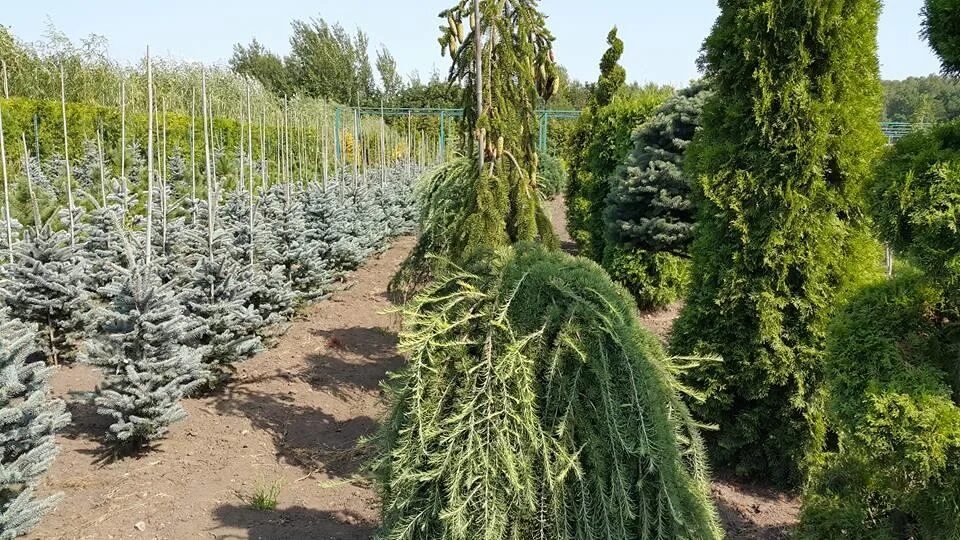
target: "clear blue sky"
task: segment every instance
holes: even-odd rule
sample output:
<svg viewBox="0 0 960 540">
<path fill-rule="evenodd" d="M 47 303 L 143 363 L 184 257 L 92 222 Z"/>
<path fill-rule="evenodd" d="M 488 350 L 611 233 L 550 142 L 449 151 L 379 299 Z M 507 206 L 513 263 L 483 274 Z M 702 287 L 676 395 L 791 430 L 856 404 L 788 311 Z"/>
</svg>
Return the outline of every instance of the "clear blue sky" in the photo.
<svg viewBox="0 0 960 540">
<path fill-rule="evenodd" d="M 234 0 L 230 1 L 198 0 L 127 1 L 123 0 L 35 0 L 11 2 L 3 8 L 2 24 L 9 25 L 20 38 L 32 41 L 42 37 L 48 20 L 74 40 L 92 33 L 104 35 L 110 41 L 111 56 L 129 62 L 140 56 L 148 43 L 157 55 L 222 64 L 230 56 L 233 43 L 249 41 L 254 36 L 275 52 L 286 53 L 291 19 L 319 17 L 339 22 L 349 29 L 360 26 L 370 35 L 373 46 L 388 45 L 404 74 L 416 70 L 425 77 L 435 68 L 445 73 L 448 59 L 439 57 L 437 12 L 454 3 L 450 0 Z M 611 25 L 618 24 L 626 48 L 623 63 L 632 81 L 682 84 L 697 76 L 695 61 L 700 46 L 718 12 L 712 0 L 544 0 L 540 7 L 550 16 L 549 25 L 556 36 L 557 59 L 578 79 L 595 80 L 598 61 L 605 47 L 604 39 Z M 921 0 L 887 0 L 880 26 L 880 57 L 884 78 L 900 78 L 937 72 L 939 65 L 927 46 L 919 37 Z"/>
</svg>

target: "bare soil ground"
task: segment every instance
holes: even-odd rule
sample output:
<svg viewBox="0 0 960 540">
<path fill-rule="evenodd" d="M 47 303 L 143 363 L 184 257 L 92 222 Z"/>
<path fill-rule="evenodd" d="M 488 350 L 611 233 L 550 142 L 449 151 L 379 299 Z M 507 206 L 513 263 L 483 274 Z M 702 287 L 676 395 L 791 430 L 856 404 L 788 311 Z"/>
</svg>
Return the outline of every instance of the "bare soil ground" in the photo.
<svg viewBox="0 0 960 540">
<path fill-rule="evenodd" d="M 388 373 L 403 364 L 395 349 L 398 320 L 383 312 L 390 308 L 385 285 L 414 244 L 413 238 L 400 238 L 388 251 L 349 277 L 353 286 L 308 309 L 274 347 L 241 365 L 236 380 L 214 396 L 184 401 L 189 417 L 176 425 L 155 451 L 117 461 L 106 460 L 100 443 L 107 423 L 75 393 L 94 389 L 98 375 L 84 366 L 61 367 L 54 380 L 54 391 L 69 400 L 74 422 L 59 438 L 60 453 L 42 487 L 43 493 L 63 492 L 64 498 L 29 537 L 39 539 L 324 539 L 370 539 L 378 523 L 378 501 L 361 468 L 370 456 L 360 440 L 374 432 L 383 410 L 379 385 Z M 718 479 L 712 488 L 729 539 L 785 539 L 798 514 L 798 500 L 779 492 Z M 664 312 L 641 315 L 641 322 L 663 338 L 680 308 L 676 306 Z M 276 484 L 280 486 L 277 510 L 253 510 L 247 499 Z M 566 231 L 562 199 L 548 204 L 566 249 L 576 250 Z"/>
</svg>

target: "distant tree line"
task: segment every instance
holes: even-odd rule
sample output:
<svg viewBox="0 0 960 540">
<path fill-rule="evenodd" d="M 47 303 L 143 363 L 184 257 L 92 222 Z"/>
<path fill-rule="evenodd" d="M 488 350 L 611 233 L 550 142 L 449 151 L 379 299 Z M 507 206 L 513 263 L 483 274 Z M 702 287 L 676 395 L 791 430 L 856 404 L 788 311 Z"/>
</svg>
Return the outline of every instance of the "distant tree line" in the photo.
<svg viewBox="0 0 960 540">
<path fill-rule="evenodd" d="M 954 80 L 938 75 L 930 75 L 925 77 L 911 77 L 904 80 L 883 82 L 885 98 L 884 120 L 898 122 L 933 123 L 960 118 L 960 85 Z"/>
</svg>

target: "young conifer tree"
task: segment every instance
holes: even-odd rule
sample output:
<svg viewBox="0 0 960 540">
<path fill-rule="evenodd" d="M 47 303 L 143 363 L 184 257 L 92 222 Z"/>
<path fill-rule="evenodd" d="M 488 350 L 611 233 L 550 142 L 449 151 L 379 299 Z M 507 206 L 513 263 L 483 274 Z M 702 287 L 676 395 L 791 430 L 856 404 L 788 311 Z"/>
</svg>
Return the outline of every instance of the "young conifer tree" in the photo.
<svg viewBox="0 0 960 540">
<path fill-rule="evenodd" d="M 635 296 L 641 309 L 662 308 L 682 297 L 689 273 L 689 247 L 694 233 L 695 211 L 691 198 L 693 182 L 683 170 L 684 154 L 699 127 L 703 105 L 708 94 L 705 84 L 699 83 L 693 87 L 679 91 L 633 133 L 633 149 L 608 181 L 609 190 L 604 208 L 605 245 L 608 255 L 604 260 L 606 269 Z"/>
<path fill-rule="evenodd" d="M 26 534 L 58 500 L 57 496 L 40 499 L 35 498 L 35 491 L 51 464 L 57 451 L 54 439 L 55 433 L 69 423 L 70 419 L 63 402 L 50 396 L 49 379 L 52 371 L 34 356 L 38 351 L 36 329 L 10 318 L 8 307 L 0 310 L 0 416 L 0 538 L 15 538 Z"/>
<path fill-rule="evenodd" d="M 121 184 L 114 180 L 108 192 L 106 204 L 95 201 L 93 210 L 88 214 L 89 218 L 80 225 L 82 239 L 81 252 L 86 261 L 84 276 L 84 287 L 90 296 L 108 302 L 109 298 L 104 298 L 102 288 L 113 280 L 118 274 L 118 268 L 125 268 L 128 262 L 126 247 L 131 238 L 124 226 L 124 209 L 135 206 L 135 198 L 125 194 Z"/>
<path fill-rule="evenodd" d="M 49 220 L 36 231 L 30 231 L 23 240 L 14 246 L 14 262 L 4 269 L 6 279 L 2 286 L 4 302 L 14 317 L 25 323 L 38 325 L 41 348 L 50 362 L 55 364 L 72 359 L 77 351 L 84 322 L 78 315 L 87 302 L 83 284 L 83 271 L 75 248 L 71 247 L 69 235 L 63 230 L 53 231 Z"/>
<path fill-rule="evenodd" d="M 691 200 L 694 182 L 683 169 L 685 153 L 700 127 L 703 108 L 710 93 L 706 82 L 700 82 L 680 91 L 670 99 L 646 122 L 634 134 L 634 149 L 612 180 L 605 213 L 608 241 L 625 247 L 655 253 L 661 252 L 681 257 L 688 257 L 695 226 L 695 208 Z"/>
<path fill-rule="evenodd" d="M 328 292 L 331 274 L 327 267 L 327 260 L 320 251 L 321 246 L 308 237 L 303 202 L 298 198 L 286 192 L 287 187 L 278 185 L 268 190 L 261 198 L 260 205 L 261 219 L 270 236 L 269 240 L 264 244 L 263 261 L 267 268 L 279 267 L 283 269 L 284 278 L 292 290 L 296 292 L 298 301 L 318 299 Z"/>
<path fill-rule="evenodd" d="M 99 412 L 114 419 L 108 433 L 108 440 L 122 451 L 136 450 L 164 436 L 170 425 L 187 415 L 178 401 L 207 380 L 201 349 L 184 344 L 194 340 L 203 329 L 196 319 L 186 316 L 180 301 L 174 293 L 172 283 L 163 284 L 151 266 L 131 261 L 121 277 L 106 286 L 111 303 L 101 309 L 99 338 L 88 342 L 86 361 L 102 370 L 103 380 L 96 390 L 94 402 Z"/>
<path fill-rule="evenodd" d="M 826 324 L 848 287 L 873 269 L 873 243 L 865 238 L 859 219 L 861 186 L 870 173 L 869 164 L 885 142 L 876 122 L 882 105 L 876 38 L 880 3 L 876 0 L 828 0 L 817 3 L 743 0 L 723 0 L 719 18 L 704 45 L 703 66 L 715 93 L 705 106 L 702 135 L 689 152 L 697 176 L 698 234 L 692 249 L 693 263 L 692 289 L 673 333 L 672 350 L 678 355 L 720 355 L 724 360 L 696 369 L 689 383 L 706 391 L 706 402 L 694 410 L 703 420 L 720 428 L 707 435 L 715 462 L 744 476 L 787 484 L 797 484 L 803 452 L 812 432 L 807 413 L 821 374 Z"/>
</svg>

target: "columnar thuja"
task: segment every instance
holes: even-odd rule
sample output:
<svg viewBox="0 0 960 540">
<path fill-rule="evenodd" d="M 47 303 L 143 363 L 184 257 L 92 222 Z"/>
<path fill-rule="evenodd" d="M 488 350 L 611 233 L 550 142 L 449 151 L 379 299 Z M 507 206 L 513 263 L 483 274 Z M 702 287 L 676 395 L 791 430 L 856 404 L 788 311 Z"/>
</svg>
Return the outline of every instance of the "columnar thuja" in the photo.
<svg viewBox="0 0 960 540">
<path fill-rule="evenodd" d="M 820 377 L 826 324 L 847 288 L 874 267 L 870 245 L 861 226 L 859 192 L 870 173 L 869 164 L 885 142 L 876 124 L 882 106 L 876 40 L 879 1 L 875 0 L 828 0 L 814 3 L 772 0 L 724 0 L 718 20 L 705 45 L 702 62 L 715 93 L 705 107 L 702 133 L 691 149 L 690 163 L 697 178 L 695 198 L 699 209 L 697 238 L 692 248 L 693 270 L 691 291 L 672 340 L 677 354 L 720 354 L 724 362 L 704 366 L 695 373 L 693 384 L 707 391 L 707 402 L 697 409 L 705 421 L 718 424 L 720 430 L 709 435 L 715 461 L 744 475 L 795 484 L 811 428 L 808 422 L 809 405 Z"/>
</svg>

